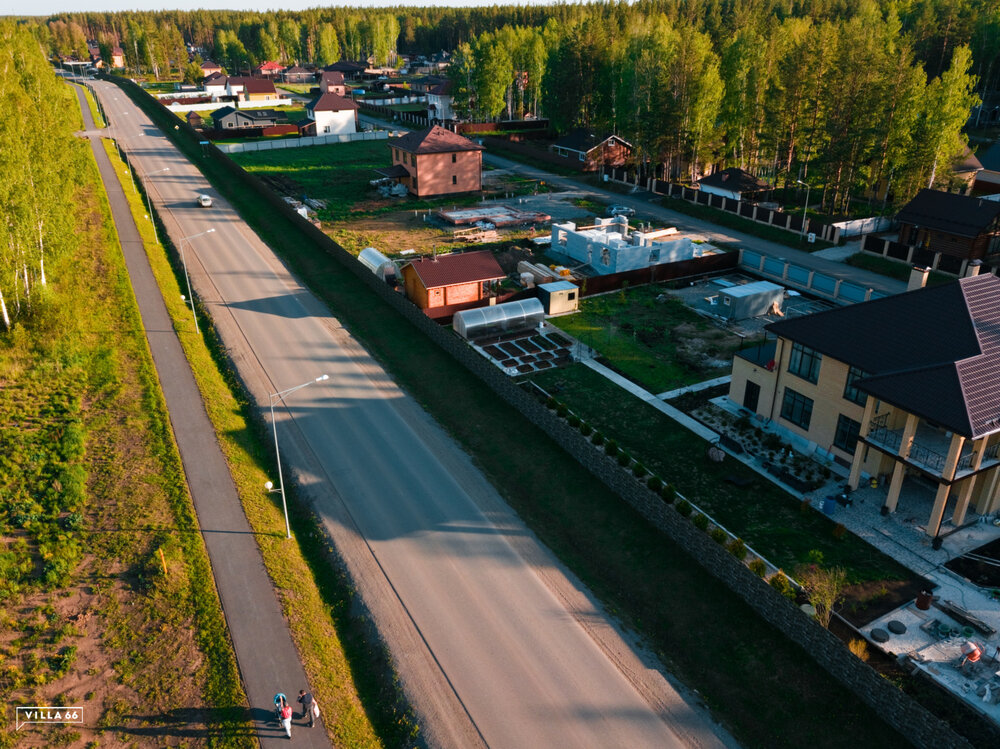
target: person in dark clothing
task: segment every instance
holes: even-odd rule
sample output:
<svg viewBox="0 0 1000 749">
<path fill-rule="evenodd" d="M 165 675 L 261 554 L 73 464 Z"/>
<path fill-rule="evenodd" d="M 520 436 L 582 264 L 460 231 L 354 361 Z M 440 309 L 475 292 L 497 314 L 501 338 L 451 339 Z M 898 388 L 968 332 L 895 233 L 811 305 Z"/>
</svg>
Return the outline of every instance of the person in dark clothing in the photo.
<svg viewBox="0 0 1000 749">
<path fill-rule="evenodd" d="M 303 718 L 308 717 L 309 723 L 309 727 L 313 727 L 315 718 L 314 711 L 314 699 L 312 695 L 304 690 L 300 690 L 298 699 L 297 701 L 303 706 Z"/>
</svg>

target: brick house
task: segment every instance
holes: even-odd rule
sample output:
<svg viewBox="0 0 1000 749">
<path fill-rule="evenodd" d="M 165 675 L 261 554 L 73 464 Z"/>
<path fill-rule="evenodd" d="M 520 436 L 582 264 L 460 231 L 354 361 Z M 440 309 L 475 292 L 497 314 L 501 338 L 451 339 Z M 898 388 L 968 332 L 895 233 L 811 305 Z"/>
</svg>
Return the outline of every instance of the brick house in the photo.
<svg viewBox="0 0 1000 749">
<path fill-rule="evenodd" d="M 923 189 L 898 212 L 896 218 L 899 223 L 899 242 L 932 252 L 955 257 L 964 260 L 982 260 L 996 264 L 1000 250 L 1000 202 L 974 197 L 928 189 Z"/>
<path fill-rule="evenodd" d="M 549 148 L 552 153 L 567 160 L 569 167 L 586 172 L 598 171 L 601 167 L 619 167 L 625 164 L 633 149 L 632 145 L 617 135 L 599 136 L 584 129 L 577 129 L 569 132 L 553 143 Z"/>
<path fill-rule="evenodd" d="M 480 191 L 482 186 L 482 155 L 483 147 L 462 136 L 435 125 L 425 131 L 411 132 L 399 138 L 390 139 L 388 143 L 392 158 L 392 166 L 375 171 L 381 175 L 395 179 L 406 186 L 410 193 L 419 197 L 475 192 Z"/>
<path fill-rule="evenodd" d="M 401 269 L 406 296 L 429 316 L 435 319 L 449 317 L 459 310 L 485 306 L 494 298 L 496 284 L 507 276 L 489 251 L 475 251 L 417 259 L 407 264 Z"/>
<path fill-rule="evenodd" d="M 962 525 L 971 506 L 981 516 L 1000 510 L 1000 392 L 995 385 L 1000 379 L 1000 279 L 984 273 L 941 285 L 769 324 L 766 329 L 778 338 L 736 353 L 728 398 L 766 424 L 771 424 L 801 450 L 826 455 L 850 468 L 849 485 L 855 489 L 866 476 L 887 487 L 884 512 L 894 512 L 907 486 L 935 492 L 925 532 L 932 537 Z"/>
<path fill-rule="evenodd" d="M 347 90 L 343 73 L 336 71 L 325 71 L 321 73 L 319 80 L 319 94 L 331 93 L 346 98 Z"/>
</svg>

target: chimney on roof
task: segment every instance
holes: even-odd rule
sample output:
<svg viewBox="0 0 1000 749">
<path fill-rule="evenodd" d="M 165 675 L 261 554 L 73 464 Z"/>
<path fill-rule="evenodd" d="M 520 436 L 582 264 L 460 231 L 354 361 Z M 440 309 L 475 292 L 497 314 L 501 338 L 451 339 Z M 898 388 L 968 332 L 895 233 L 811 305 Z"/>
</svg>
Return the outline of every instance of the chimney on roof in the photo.
<svg viewBox="0 0 1000 749">
<path fill-rule="evenodd" d="M 907 288 L 907 291 L 923 288 L 925 287 L 929 275 L 930 269 L 929 267 L 914 266 L 911 270 Z"/>
<path fill-rule="evenodd" d="M 981 268 L 983 264 L 981 260 L 971 260 L 968 265 L 964 277 L 973 277 L 979 275 Z"/>
</svg>

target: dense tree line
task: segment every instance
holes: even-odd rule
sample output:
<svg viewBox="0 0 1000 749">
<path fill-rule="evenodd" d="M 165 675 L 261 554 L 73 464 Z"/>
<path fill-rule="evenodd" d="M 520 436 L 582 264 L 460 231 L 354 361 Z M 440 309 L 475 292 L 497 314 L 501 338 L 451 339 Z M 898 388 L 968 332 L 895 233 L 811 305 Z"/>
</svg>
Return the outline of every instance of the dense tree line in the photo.
<svg viewBox="0 0 1000 749">
<path fill-rule="evenodd" d="M 72 199 L 81 166 L 81 142 L 73 136 L 73 130 L 79 126 L 79 118 L 65 115 L 76 108 L 72 92 L 56 76 L 36 38 L 28 29 L 7 21 L 0 21 L 0 137 L 0 162 L 3 166 L 4 179 L 0 181 L 0 304 L 0 321 L 5 329 L 30 314 L 35 300 L 47 282 L 45 262 L 75 247 Z"/>
<path fill-rule="evenodd" d="M 1000 87 L 1000 7 L 992 0 L 639 0 L 633 3 L 619 2 L 455 8 L 317 8 L 299 12 L 185 11 L 62 14 L 42 20 L 38 35 L 55 53 L 76 54 L 85 38 L 122 46 L 130 68 L 158 77 L 185 72 L 184 42 L 194 44 L 232 71 L 265 61 L 329 63 L 342 57 L 394 64 L 396 52 L 453 51 L 451 70 L 458 112 L 480 119 L 531 114 L 548 116 L 559 131 L 578 126 L 622 134 L 635 144 L 637 160 L 662 165 L 674 176 L 696 176 L 709 164 L 738 165 L 779 181 L 820 184 L 825 208 L 839 211 L 866 189 L 888 184 L 899 201 L 931 182 L 947 183 L 953 157 L 963 150 L 961 127 L 979 96 Z"/>
<path fill-rule="evenodd" d="M 945 61 L 942 47 L 920 60 L 921 37 L 907 30 L 894 5 L 883 9 L 873 0 L 861 0 L 843 17 L 820 21 L 808 17 L 747 15 L 744 23 L 719 40 L 710 33 L 705 18 L 696 26 L 686 17 L 663 13 L 590 16 L 568 26 L 508 27 L 482 34 L 458 48 L 450 71 L 457 110 L 484 119 L 538 111 L 533 95 L 540 90 L 542 110 L 559 132 L 578 127 L 602 133 L 618 133 L 634 144 L 636 162 L 661 165 L 670 177 L 697 178 L 709 164 L 740 166 L 782 184 L 817 184 L 822 204 L 830 212 L 847 211 L 853 197 L 891 193 L 899 203 L 929 184 L 949 185 L 953 161 L 963 153 L 966 142 L 961 132 L 978 100 L 976 67 L 982 67 L 967 44 L 952 47 Z"/>
</svg>

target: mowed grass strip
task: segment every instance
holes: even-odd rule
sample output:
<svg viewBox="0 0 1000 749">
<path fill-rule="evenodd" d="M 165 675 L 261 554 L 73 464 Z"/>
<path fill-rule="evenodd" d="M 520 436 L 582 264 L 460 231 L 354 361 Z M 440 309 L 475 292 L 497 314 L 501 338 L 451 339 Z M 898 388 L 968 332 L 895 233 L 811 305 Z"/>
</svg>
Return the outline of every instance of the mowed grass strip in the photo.
<svg viewBox="0 0 1000 749">
<path fill-rule="evenodd" d="M 208 320 L 201 321 L 203 337 L 195 333 L 190 309 L 181 298 L 184 271 L 170 263 L 164 246 L 157 243 L 141 194 L 132 193 L 125 165 L 110 141 L 103 141 L 122 182 L 151 265 L 220 442 L 249 521 L 255 532 L 266 565 L 277 592 L 314 694 L 323 709 L 325 725 L 335 746 L 355 748 L 402 744 L 413 735 L 414 727 L 394 691 L 369 674 L 373 664 L 384 670 L 381 652 L 366 642 L 360 627 L 350 621 L 348 610 L 353 595 L 341 577 L 330 567 L 328 541 L 318 530 L 315 520 L 294 501 L 289 505 L 295 541 L 286 541 L 280 500 L 263 490 L 264 482 L 273 478 L 274 468 L 267 437 L 253 421 L 254 406 L 242 396 L 236 383 L 223 374 L 226 364 L 212 355 L 221 348 Z M 378 731 L 363 706 L 355 680 L 364 682 L 373 701 L 381 705 L 372 713 L 384 715 Z"/>
<path fill-rule="evenodd" d="M 200 159 L 200 147 L 185 134 L 168 133 L 259 234 L 331 308 L 337 316 L 402 385 L 459 441 L 520 516 L 605 604 L 609 611 L 645 637 L 673 674 L 698 691 L 716 715 L 748 747 L 908 746 L 904 739 L 833 678 L 625 504 L 515 410 L 502 403 L 493 392 L 385 304 L 345 267 L 317 246 L 295 224 L 276 212 L 254 191 L 212 158 Z M 163 122 L 162 112 L 140 97 L 132 97 L 157 121 Z"/>
<path fill-rule="evenodd" d="M 90 150 L 81 142 L 79 190 L 70 198 L 77 208 L 74 251 L 47 259 L 48 285 L 33 297 L 31 316 L 0 336 L 0 409 L 3 491 L 0 503 L 3 614 L 0 692 L 9 704 L 85 705 L 84 725 L 39 729 L 50 747 L 92 740 L 92 746 L 109 741 L 126 744 L 147 736 L 158 745 L 173 743 L 179 730 L 195 745 L 250 747 L 246 705 L 201 539 L 197 531 L 164 406 L 106 200 Z M 0 746 L 13 746 L 28 738 L 9 723 L 0 729 Z M 40 531 L 39 544 L 29 540 Z"/>
</svg>

